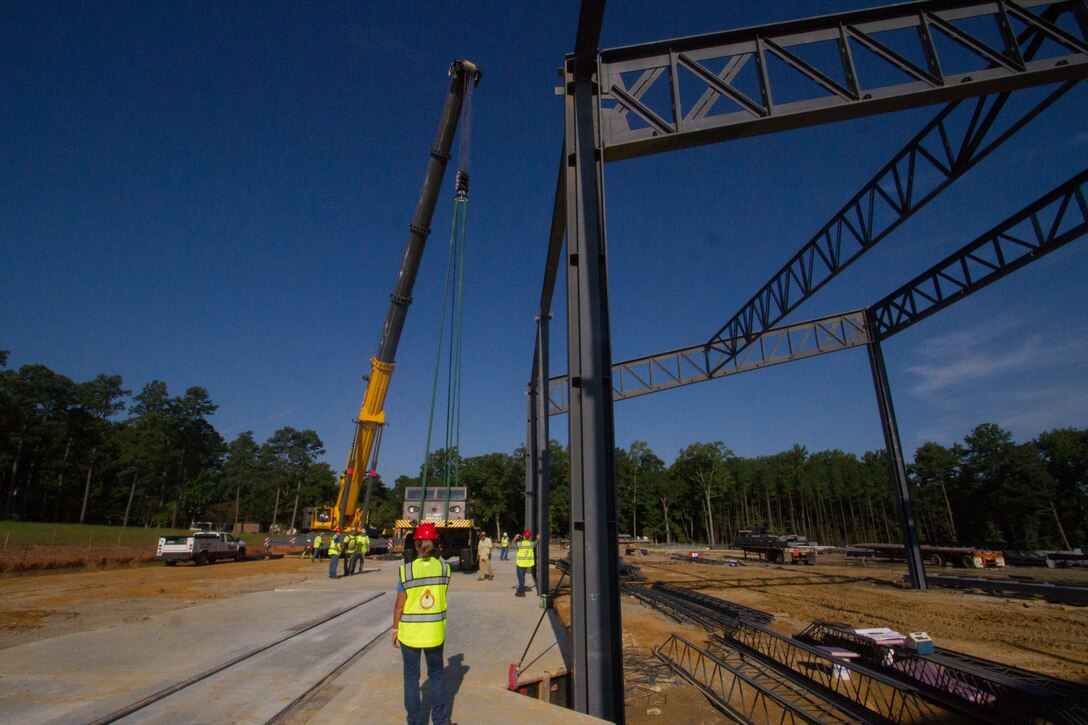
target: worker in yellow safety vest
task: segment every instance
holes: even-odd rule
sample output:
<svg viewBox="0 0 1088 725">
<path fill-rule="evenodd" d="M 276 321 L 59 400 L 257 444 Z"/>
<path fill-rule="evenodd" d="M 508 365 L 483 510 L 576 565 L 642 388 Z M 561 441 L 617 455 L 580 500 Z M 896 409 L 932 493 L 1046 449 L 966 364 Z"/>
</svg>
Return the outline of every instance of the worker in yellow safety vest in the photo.
<svg viewBox="0 0 1088 725">
<path fill-rule="evenodd" d="M 321 549 L 323 538 L 320 534 L 315 536 L 313 543 L 312 562 L 318 561 L 321 557 Z"/>
<path fill-rule="evenodd" d="M 370 544 L 370 540 L 365 528 L 363 528 L 354 536 L 355 544 L 355 553 L 351 560 L 350 572 L 355 573 L 357 569 L 360 574 L 365 570 L 365 557 L 368 552 Z"/>
<path fill-rule="evenodd" d="M 330 542 L 328 551 L 330 560 L 329 569 L 329 578 L 337 579 L 337 570 L 339 558 L 341 551 L 341 529 L 337 528 L 335 533 Z"/>
<path fill-rule="evenodd" d="M 500 542 L 500 560 L 508 560 L 510 540 L 509 536 L 507 532 L 503 532 Z"/>
<path fill-rule="evenodd" d="M 414 532 L 416 559 L 399 567 L 399 578 L 393 616 L 392 646 L 402 650 L 404 681 L 404 702 L 409 724 L 422 722 L 422 705 L 419 694 L 420 654 L 425 656 L 430 687 L 431 717 L 434 725 L 449 725 L 444 686 L 444 657 L 443 652 L 446 628 L 447 590 L 450 579 L 450 566 L 438 557 L 436 549 L 437 532 L 433 523 L 421 523 Z"/>
<path fill-rule="evenodd" d="M 527 529 L 521 536 L 515 537 L 516 565 L 518 584 L 515 596 L 524 598 L 526 589 L 525 585 L 525 572 L 534 570 L 535 564 L 535 542 L 531 537 L 531 532 Z M 538 534 L 535 541 L 539 540 Z M 535 582 L 535 571 L 533 574 Z"/>
<path fill-rule="evenodd" d="M 354 528 L 345 533 L 344 538 L 345 550 L 343 554 L 344 574 L 345 577 L 352 574 L 352 565 L 355 558 L 357 550 L 356 531 Z"/>
</svg>

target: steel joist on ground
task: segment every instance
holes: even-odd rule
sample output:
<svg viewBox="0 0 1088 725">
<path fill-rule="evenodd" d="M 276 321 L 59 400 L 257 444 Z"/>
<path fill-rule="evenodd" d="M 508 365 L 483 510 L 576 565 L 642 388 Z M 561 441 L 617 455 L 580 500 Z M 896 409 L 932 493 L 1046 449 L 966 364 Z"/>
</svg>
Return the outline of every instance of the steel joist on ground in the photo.
<svg viewBox="0 0 1088 725">
<path fill-rule="evenodd" d="M 622 592 L 635 597 L 645 604 L 661 612 L 676 622 L 688 622 L 708 629 L 719 628 L 728 630 L 736 626 L 739 621 L 736 613 L 709 609 L 698 603 L 657 590 L 643 586 L 624 583 L 620 585 Z"/>
<path fill-rule="evenodd" d="M 922 688 L 928 698 L 979 721 L 995 723 L 1030 722 L 1038 718 L 1057 723 L 1086 723 L 1088 719 L 1088 687 L 953 651 L 939 650 L 934 655 L 922 655 L 908 650 L 881 645 L 854 632 L 846 626 L 820 622 L 814 622 L 797 637 L 806 642 L 846 648 L 859 654 L 866 665 Z"/>
<path fill-rule="evenodd" d="M 705 144 L 1045 84 L 1083 78 L 1088 70 L 1088 45 L 1084 29 L 1070 33 L 1054 23 L 1055 11 L 1083 12 L 1083 1 L 1021 0 L 928 0 L 605 50 L 599 58 L 601 134 L 605 162 Z M 954 73 L 941 53 L 954 46 L 957 57 L 969 56 L 976 66 Z M 998 32 L 984 35 L 972 26 L 987 18 Z M 903 37 L 913 37 L 913 46 L 902 48 Z M 910 58 L 925 58 L 924 66 Z"/>
<path fill-rule="evenodd" d="M 735 647 L 752 656 L 775 662 L 792 672 L 800 674 L 826 690 L 866 708 L 881 717 L 894 722 L 934 722 L 950 713 L 926 701 L 916 687 L 903 683 L 865 666 L 834 657 L 815 646 L 789 638 L 758 625 L 742 623 L 725 636 L 717 638 L 723 646 Z"/>
<path fill-rule="evenodd" d="M 1088 587 L 1046 582 L 1030 582 L 984 577 L 975 577 L 940 575 L 931 575 L 928 579 L 933 586 L 964 589 L 970 589 L 1041 597 L 1049 601 L 1070 603 L 1080 605 L 1088 605 Z M 1084 697 L 1088 702 L 1088 691 Z"/>
<path fill-rule="evenodd" d="M 785 687 L 786 683 L 767 676 L 757 679 L 743 669 L 727 662 L 676 634 L 672 634 L 662 645 L 654 648 L 655 655 L 675 671 L 700 689 L 714 704 L 739 722 L 794 723 L 860 722 L 804 690 L 798 691 Z"/>
<path fill-rule="evenodd" d="M 772 614 L 727 601 L 722 599 L 681 587 L 657 581 L 653 586 L 653 590 L 678 598 L 683 599 L 703 607 L 711 611 L 719 612 L 736 619 L 755 623 L 763 625 L 770 624 L 774 618 Z"/>
</svg>

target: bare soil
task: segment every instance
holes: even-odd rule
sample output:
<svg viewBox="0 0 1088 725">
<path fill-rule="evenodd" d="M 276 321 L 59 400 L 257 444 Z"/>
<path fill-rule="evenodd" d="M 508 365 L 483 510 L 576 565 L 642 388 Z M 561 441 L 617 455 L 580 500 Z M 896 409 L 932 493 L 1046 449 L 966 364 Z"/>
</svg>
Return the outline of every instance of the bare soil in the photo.
<svg viewBox="0 0 1088 725">
<path fill-rule="evenodd" d="M 825 555 L 816 566 L 782 566 L 750 561 L 736 568 L 675 561 L 662 552 L 624 559 L 642 570 L 650 582 L 665 581 L 774 614 L 773 630 L 793 635 L 816 619 L 855 626 L 890 627 L 901 632 L 927 631 L 939 646 L 1088 685 L 1088 607 L 946 589 L 913 592 L 904 583 L 905 568 L 900 564 L 871 564 Z M 145 551 L 113 551 L 124 547 L 105 547 L 82 551 L 82 567 L 56 568 L 73 560 L 73 550 L 63 547 L 29 547 L 25 561 L 36 561 L 37 570 L 0 574 L 0 649 L 69 633 L 105 627 L 212 600 L 294 583 L 306 578 L 296 557 L 203 566 L 150 564 Z M 699 724 L 721 722 L 721 715 L 696 690 L 674 674 L 653 655 L 653 649 L 675 631 L 698 643 L 706 639 L 706 631 L 678 625 L 626 596 L 622 604 L 627 720 L 634 725 L 670 721 Z M 1088 585 L 1088 570 L 1011 569 L 1002 571 L 944 570 L 952 573 L 1067 582 Z M 570 604 L 565 594 L 557 599 L 557 612 L 566 622 Z"/>
<path fill-rule="evenodd" d="M 623 558 L 626 563 L 639 567 L 649 582 L 668 582 L 775 615 L 770 629 L 793 636 L 815 620 L 844 623 L 853 627 L 889 627 L 903 633 L 927 631 L 937 646 L 1088 685 L 1088 607 L 950 589 L 933 588 L 919 593 L 907 587 L 905 564 L 867 563 L 836 555 L 822 556 L 816 566 L 767 564 L 750 559 L 735 567 L 678 561 L 660 552 Z M 705 723 L 720 722 L 722 717 L 694 688 L 662 665 L 651 651 L 675 632 L 698 644 L 706 641 L 706 630 L 681 626 L 627 596 L 622 603 L 627 722 L 633 725 L 665 722 Z M 947 568 L 938 573 L 1088 584 L 1087 569 L 1038 569 L 964 570 Z M 560 597 L 556 610 L 566 623 L 570 606 Z M 711 554 L 723 560 L 740 552 Z"/>
</svg>

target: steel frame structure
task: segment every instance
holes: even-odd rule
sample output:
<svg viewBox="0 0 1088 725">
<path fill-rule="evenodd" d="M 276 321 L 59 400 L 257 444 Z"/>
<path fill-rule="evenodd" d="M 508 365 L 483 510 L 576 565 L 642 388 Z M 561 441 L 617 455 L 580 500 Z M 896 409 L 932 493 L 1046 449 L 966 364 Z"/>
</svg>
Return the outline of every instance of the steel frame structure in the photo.
<svg viewBox="0 0 1088 725">
<path fill-rule="evenodd" d="M 793 682 L 775 676 L 779 671 L 761 667 L 750 660 L 734 663 L 730 663 L 675 633 L 653 650 L 655 656 L 695 686 L 720 709 L 738 722 L 785 723 L 855 723 L 868 721 L 847 714 L 834 704 L 804 689 L 798 689 Z M 758 672 L 762 677 L 752 676 Z"/>
<path fill-rule="evenodd" d="M 565 134 L 529 390 L 526 491 L 526 521 L 546 531 L 547 509 L 540 500 L 546 489 L 548 412 L 546 327 L 564 232 L 567 243 L 569 425 L 571 457 L 572 625 L 575 660 L 575 709 L 616 722 L 623 722 L 623 679 L 619 645 L 618 556 L 615 548 L 614 437 L 603 175 L 604 162 L 742 137 L 936 103 L 953 102 L 886 169 L 892 184 L 872 183 L 860 194 L 812 244 L 808 258 L 795 257 L 800 266 L 752 300 L 750 319 L 755 320 L 759 304 L 792 310 L 789 284 L 805 284 L 809 295 L 825 282 L 810 275 L 817 257 L 835 274 L 860 253 L 842 255 L 843 229 L 866 250 L 1088 73 L 1088 7 L 1085 0 L 932 0 L 597 52 L 604 0 L 582 0 L 575 50 L 564 62 Z M 988 136 L 1009 91 L 1058 81 L 1064 84 L 1019 122 L 991 140 Z M 888 449 L 899 445 L 879 348 L 869 345 Z M 760 331 L 750 324 L 738 334 L 718 333 L 734 346 L 713 346 L 723 357 L 705 364 L 715 372 L 773 323 L 769 312 L 759 317 Z M 944 120 L 959 100 L 992 93 L 1001 94 L 975 103 L 963 141 L 956 149 Z M 944 70 L 938 36 L 975 58 L 979 67 L 955 74 Z M 779 83 L 774 66 L 780 63 L 824 95 L 782 102 L 791 82 Z M 914 30 L 925 63 L 911 62 L 884 34 Z M 831 42 L 841 57 L 837 71 L 806 60 L 804 47 Z M 965 21 L 989 16 L 1000 31 L 998 44 L 973 34 Z M 943 181 L 927 191 L 917 191 L 919 162 L 943 172 Z M 744 93 L 742 75 L 752 59 L 760 101 Z M 670 87 L 663 110 L 654 107 L 653 84 L 666 76 Z M 877 58 L 886 67 L 873 75 L 853 58 L 855 52 Z M 1066 10 L 1074 15 L 1080 35 L 1062 30 L 1055 21 Z M 882 229 L 872 211 L 885 202 L 896 218 Z M 699 99 L 691 105 L 686 90 L 690 77 L 704 84 Z M 909 563 L 916 587 L 925 587 L 920 561 Z M 892 469 L 901 493 L 906 491 L 902 463 Z M 929 132 L 940 142 L 935 151 L 922 145 Z M 901 520 L 910 523 L 909 501 L 901 501 Z M 738 111 L 714 112 L 731 102 Z"/>
<path fill-rule="evenodd" d="M 1085 39 L 1066 32 L 1030 8 L 1054 8 L 1052 0 L 927 0 L 600 51 L 599 69 L 602 150 L 605 162 L 819 124 L 1084 77 L 1088 48 Z M 937 42 L 942 37 L 978 62 L 965 72 L 951 72 L 941 57 L 948 45 Z M 970 31 L 970 22 L 989 17 L 999 31 L 993 40 Z M 823 43 L 834 60 L 821 66 L 805 56 Z M 1034 37 L 1045 37 L 1052 51 L 1041 56 L 1029 52 Z M 914 37 L 914 46 L 898 50 L 889 36 Z M 805 84 L 807 93 L 791 87 L 799 81 Z M 750 69 L 750 89 L 741 83 Z M 863 56 L 877 62 L 861 64 Z"/>
<path fill-rule="evenodd" d="M 613 365 L 613 401 L 621 400 L 870 344 L 874 340 L 881 342 L 1017 270 L 1088 234 L 1088 169 L 1065 182 L 867 308 L 768 329 L 724 367 L 716 370 L 706 365 L 706 343 L 618 362 Z M 568 412 L 567 376 L 553 376 L 548 382 L 548 415 L 559 415 Z M 872 336 L 865 322 L 871 318 Z"/>
</svg>

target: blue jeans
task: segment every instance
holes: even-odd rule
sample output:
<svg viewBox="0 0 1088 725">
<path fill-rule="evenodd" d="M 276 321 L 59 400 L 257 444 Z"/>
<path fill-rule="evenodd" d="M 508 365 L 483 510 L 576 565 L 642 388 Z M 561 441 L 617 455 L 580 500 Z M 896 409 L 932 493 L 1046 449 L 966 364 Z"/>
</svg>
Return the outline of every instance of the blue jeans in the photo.
<svg viewBox="0 0 1088 725">
<path fill-rule="evenodd" d="M 337 578 L 337 571 L 338 567 L 339 555 L 337 554 L 330 554 L 329 575 L 330 578 Z"/>
<path fill-rule="evenodd" d="M 520 592 L 526 591 L 525 582 L 525 574 L 528 567 L 516 566 L 516 570 L 518 582 L 518 587 L 517 591 Z"/>
<path fill-rule="evenodd" d="M 361 574 L 365 566 L 365 555 L 356 553 L 352 555 L 351 562 L 349 569 L 353 574 L 358 570 Z"/>
<path fill-rule="evenodd" d="M 500 560 L 507 560 L 508 558 L 508 547 L 502 547 L 500 550 Z"/>
<path fill-rule="evenodd" d="M 420 652 L 425 655 L 428 679 L 430 683 L 431 719 L 434 725 L 449 725 L 445 694 L 443 645 L 429 648 L 414 648 L 400 643 L 403 661 L 404 685 L 404 703 L 407 713 L 407 725 L 423 725 L 419 686 L 420 672 Z"/>
</svg>

